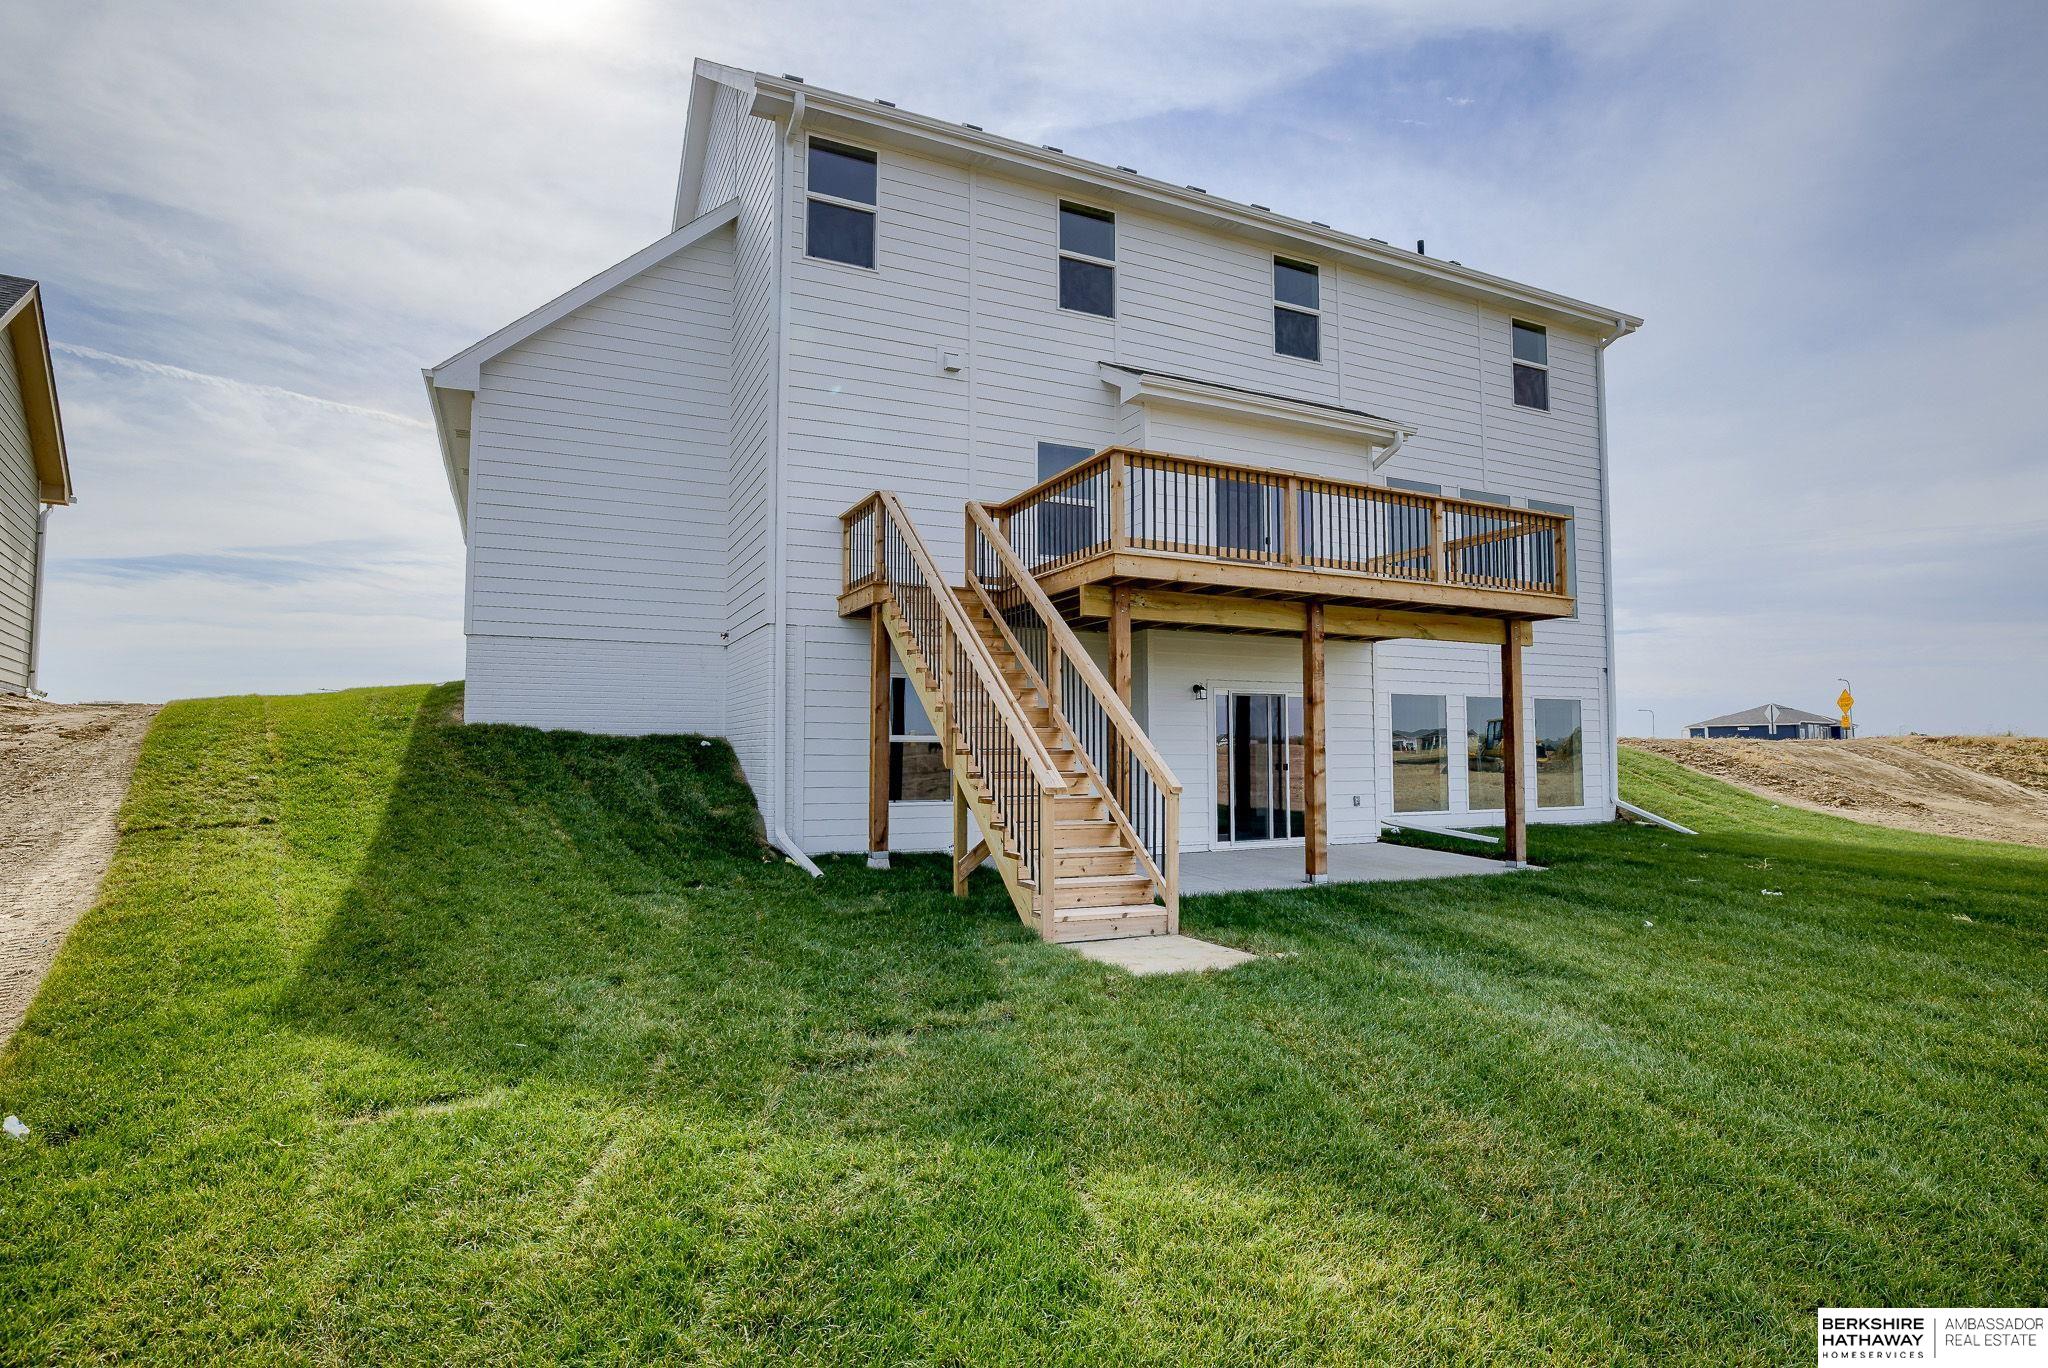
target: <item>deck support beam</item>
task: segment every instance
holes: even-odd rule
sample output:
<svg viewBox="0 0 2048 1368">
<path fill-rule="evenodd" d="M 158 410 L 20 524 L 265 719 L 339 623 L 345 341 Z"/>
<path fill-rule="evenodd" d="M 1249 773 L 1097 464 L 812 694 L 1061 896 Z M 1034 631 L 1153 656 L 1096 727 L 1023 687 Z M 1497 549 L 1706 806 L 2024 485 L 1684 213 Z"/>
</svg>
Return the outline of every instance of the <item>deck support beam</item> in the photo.
<svg viewBox="0 0 2048 1368">
<path fill-rule="evenodd" d="M 1502 741 L 1504 804 L 1503 860 L 1511 866 L 1526 865 L 1528 858 L 1523 761 L 1524 755 L 1523 734 L 1524 688 L 1522 642 L 1510 623 L 1503 635 L 1501 676 L 1502 690 Z"/>
<path fill-rule="evenodd" d="M 1304 780 L 1304 845 L 1307 883 L 1328 883 L 1329 872 L 1327 796 L 1327 700 L 1324 604 L 1313 599 L 1305 605 L 1304 629 L 1302 633 L 1305 773 Z"/>
<path fill-rule="evenodd" d="M 884 618 L 884 607 L 878 603 L 870 614 L 870 654 L 868 836 L 868 865 L 872 868 L 887 868 L 889 863 L 889 788 L 891 716 L 890 660 L 891 645 Z"/>
</svg>

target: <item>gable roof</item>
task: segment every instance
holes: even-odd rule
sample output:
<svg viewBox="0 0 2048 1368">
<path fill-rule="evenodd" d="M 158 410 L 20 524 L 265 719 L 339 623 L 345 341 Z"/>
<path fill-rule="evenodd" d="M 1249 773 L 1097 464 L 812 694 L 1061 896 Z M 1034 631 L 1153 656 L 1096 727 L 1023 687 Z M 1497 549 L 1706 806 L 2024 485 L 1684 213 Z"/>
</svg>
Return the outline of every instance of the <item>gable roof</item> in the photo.
<svg viewBox="0 0 2048 1368">
<path fill-rule="evenodd" d="M 699 59 L 695 67 L 676 201 L 676 220 L 697 199 L 706 160 L 711 91 L 722 85 L 747 94 L 753 114 L 784 122 L 786 137 L 805 129 L 850 136 L 982 166 L 999 166 L 1005 173 L 1094 198 L 1108 205 L 1126 201 L 1166 215 L 1221 227 L 1301 256 L 1346 259 L 1380 274 L 1402 278 L 1511 309 L 1532 321 L 1599 332 L 1604 345 L 1641 327 L 1639 317 L 1400 248 L 1387 243 L 1181 185 L 994 134 L 808 84 L 797 78 L 744 70 Z"/>
<path fill-rule="evenodd" d="M 1767 714 L 1767 710 L 1775 710 L 1775 723 L 1780 724 L 1817 723 L 1838 726 L 1840 718 L 1821 715 L 1779 704 L 1765 704 L 1738 712 L 1687 724 L 1687 728 L 1721 726 L 1757 726 L 1770 725 L 1772 720 Z"/>
<path fill-rule="evenodd" d="M 432 410 L 450 489 L 466 534 L 468 458 L 470 412 L 482 365 L 568 315 L 734 221 L 738 218 L 739 201 L 735 198 L 693 220 L 561 294 L 434 367 L 422 371 Z"/>
<path fill-rule="evenodd" d="M 66 505 L 75 501 L 39 284 L 34 280 L 0 274 L 0 332 L 13 354 L 27 423 L 30 448 L 37 475 L 39 502 L 50 505 Z"/>
</svg>

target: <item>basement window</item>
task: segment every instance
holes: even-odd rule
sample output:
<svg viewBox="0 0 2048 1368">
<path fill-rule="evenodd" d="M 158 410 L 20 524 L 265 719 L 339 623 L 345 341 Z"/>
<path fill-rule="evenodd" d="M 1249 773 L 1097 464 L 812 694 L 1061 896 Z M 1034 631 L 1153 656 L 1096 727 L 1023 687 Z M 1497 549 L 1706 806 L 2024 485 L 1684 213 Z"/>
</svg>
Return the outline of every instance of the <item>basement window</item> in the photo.
<svg viewBox="0 0 2048 1368">
<path fill-rule="evenodd" d="M 877 180 L 877 158 L 874 152 L 813 138 L 809 144 L 807 188 L 806 253 L 811 257 L 871 269 L 875 267 Z"/>
<path fill-rule="evenodd" d="M 942 746 L 920 700 L 905 677 L 891 678 L 891 732 L 889 752 L 889 796 L 892 801 L 944 801 L 950 796 Z"/>
<path fill-rule="evenodd" d="M 1319 268 L 1311 264 L 1275 257 L 1273 261 L 1274 306 L 1273 311 L 1275 346 L 1276 353 L 1312 361 L 1320 361 L 1320 317 Z"/>
<path fill-rule="evenodd" d="M 1466 701 L 1467 811 L 1491 811 L 1504 809 L 1504 718 L 1502 700 L 1499 696 L 1467 696 Z"/>
<path fill-rule="evenodd" d="M 1550 407 L 1547 349 L 1547 331 L 1544 327 L 1516 320 L 1512 322 L 1513 344 L 1513 401 L 1518 406 L 1547 411 Z"/>
<path fill-rule="evenodd" d="M 1535 764 L 1537 787 L 1537 806 L 1542 809 L 1583 806 L 1583 754 L 1580 701 L 1576 699 L 1538 699 L 1534 700 Z"/>
<path fill-rule="evenodd" d="M 1443 812 L 1449 808 L 1449 776 L 1445 696 L 1395 694 L 1391 696 L 1392 804 L 1394 812 Z"/>
<path fill-rule="evenodd" d="M 1108 317 L 1115 317 L 1115 218 L 1113 213 L 1062 201 L 1059 206 L 1059 263 L 1058 303 L 1062 309 Z"/>
</svg>

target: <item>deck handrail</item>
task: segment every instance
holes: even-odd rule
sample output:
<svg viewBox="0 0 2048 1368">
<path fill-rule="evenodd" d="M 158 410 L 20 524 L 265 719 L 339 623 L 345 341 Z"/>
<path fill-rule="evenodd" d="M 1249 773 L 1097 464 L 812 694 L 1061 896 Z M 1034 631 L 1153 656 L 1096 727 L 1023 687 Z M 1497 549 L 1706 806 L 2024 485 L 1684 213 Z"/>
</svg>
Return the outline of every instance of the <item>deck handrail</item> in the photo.
<svg viewBox="0 0 2048 1368">
<path fill-rule="evenodd" d="M 1051 713 L 1073 742 L 1075 753 L 1104 796 L 1106 808 L 1153 879 L 1168 910 L 1169 922 L 1177 926 L 1180 781 L 1049 599 L 984 506 L 971 501 L 966 504 L 968 583 L 1046 698 Z M 1018 603 L 1046 636 L 1042 660 L 1017 637 L 1009 614 L 990 589 L 984 570 L 997 568 L 1018 597 Z"/>
<path fill-rule="evenodd" d="M 963 747 L 1002 831 L 983 832 L 992 847 L 1003 845 L 1015 860 L 1020 880 L 1036 883 L 1042 896 L 1052 887 L 1053 799 L 1070 787 L 1035 728 L 1029 724 L 987 646 L 950 589 L 896 496 L 879 490 L 843 514 L 846 587 L 869 584 L 880 588 L 883 604 L 895 611 L 919 660 L 905 663 L 924 672 L 939 701 L 941 715 L 931 719 L 951 762 L 954 746 Z M 858 564 L 854 555 L 854 534 L 864 537 Z"/>
<path fill-rule="evenodd" d="M 1315 570 L 1334 570 L 1404 581 L 1568 596 L 1571 515 L 1338 479 L 1298 471 L 1125 447 L 1110 447 L 986 509 L 1014 543 L 1031 513 L 1033 541 L 1023 559 L 1035 574 L 1103 554 L 1132 550 Z"/>
</svg>

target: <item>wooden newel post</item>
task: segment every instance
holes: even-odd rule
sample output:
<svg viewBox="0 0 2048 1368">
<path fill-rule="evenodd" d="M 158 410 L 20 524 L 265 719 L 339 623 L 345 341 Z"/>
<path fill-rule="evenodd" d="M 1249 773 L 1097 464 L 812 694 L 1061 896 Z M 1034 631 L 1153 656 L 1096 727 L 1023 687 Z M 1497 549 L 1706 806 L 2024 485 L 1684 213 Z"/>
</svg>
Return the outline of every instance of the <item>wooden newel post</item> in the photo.
<svg viewBox="0 0 2048 1368">
<path fill-rule="evenodd" d="M 870 867 L 887 868 L 889 840 L 890 737 L 891 733 L 890 646 L 882 604 L 877 603 L 870 612 L 869 788 L 868 801 L 868 862 Z"/>
<path fill-rule="evenodd" d="M 1128 545 L 1130 530 L 1128 487 L 1128 465 L 1125 453 L 1119 449 L 1111 451 L 1109 458 L 1109 536 L 1112 550 L 1122 550 Z"/>
<path fill-rule="evenodd" d="M 1304 723 L 1304 840 L 1307 882 L 1318 884 L 1328 882 L 1327 729 L 1326 655 L 1323 602 L 1311 599 L 1305 606 L 1304 630 L 1302 634 Z"/>
<path fill-rule="evenodd" d="M 1502 651 L 1502 739 L 1504 806 L 1504 860 L 1511 865 L 1526 864 L 1528 858 L 1523 765 L 1523 731 L 1524 683 L 1520 624 L 1512 620 L 1503 622 L 1504 636 Z"/>
</svg>

